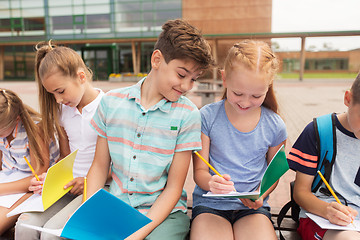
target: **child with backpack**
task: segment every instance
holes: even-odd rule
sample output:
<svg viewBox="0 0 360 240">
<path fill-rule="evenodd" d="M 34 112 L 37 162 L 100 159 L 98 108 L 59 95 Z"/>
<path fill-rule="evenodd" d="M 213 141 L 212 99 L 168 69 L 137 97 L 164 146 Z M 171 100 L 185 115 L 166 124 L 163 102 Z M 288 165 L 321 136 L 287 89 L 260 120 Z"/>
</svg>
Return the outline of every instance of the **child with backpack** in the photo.
<svg viewBox="0 0 360 240">
<path fill-rule="evenodd" d="M 294 199 L 301 208 L 299 216 L 299 223 L 298 232 L 303 239 L 321 239 L 325 240 L 348 239 L 360 239 L 360 233 L 356 231 L 346 231 L 322 229 L 314 222 L 305 215 L 305 212 L 312 213 L 327 219 L 333 224 L 342 225 L 348 225 L 356 218 L 360 208 L 360 160 L 359 156 L 360 142 L 360 72 L 352 85 L 351 89 L 346 91 L 344 97 L 344 103 L 348 108 L 347 112 L 322 116 L 307 125 L 296 141 L 288 156 L 288 160 L 290 168 L 296 171 L 296 175 L 293 195 Z M 342 204 L 337 203 L 332 195 L 319 177 L 318 170 L 321 171 L 340 200 Z M 324 125 L 319 123 L 326 119 L 330 119 L 330 115 L 332 123 L 325 131 L 326 137 L 323 137 Z"/>
</svg>

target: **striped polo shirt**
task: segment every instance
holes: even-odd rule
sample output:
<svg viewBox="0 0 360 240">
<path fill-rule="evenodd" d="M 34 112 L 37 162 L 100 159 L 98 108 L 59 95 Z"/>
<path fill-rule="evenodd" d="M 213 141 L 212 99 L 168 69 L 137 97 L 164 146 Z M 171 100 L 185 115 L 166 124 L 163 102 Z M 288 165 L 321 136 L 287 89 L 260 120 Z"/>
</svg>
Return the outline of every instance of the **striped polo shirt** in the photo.
<svg viewBox="0 0 360 240">
<path fill-rule="evenodd" d="M 175 152 L 201 150 L 201 117 L 198 109 L 190 100 L 182 96 L 175 102 L 171 102 L 164 98 L 155 105 L 148 109 L 144 109 L 140 103 L 140 89 L 145 77 L 134 86 L 110 91 L 103 97 L 91 123 L 100 136 L 107 139 L 112 162 L 111 167 L 113 180 L 110 187 L 110 192 L 141 212 L 146 213 L 165 188 L 171 163 Z M 180 210 L 186 212 L 186 193 L 183 189 L 182 195 L 172 212 Z"/>
<path fill-rule="evenodd" d="M 16 126 L 13 132 L 14 139 L 10 142 L 8 142 L 7 138 L 0 138 L 0 150 L 2 153 L 2 170 L 7 171 L 22 171 L 31 174 L 31 171 L 24 158 L 25 155 L 30 162 L 29 144 L 27 134 L 24 126 L 20 120 Z M 60 154 L 57 145 L 51 142 L 50 149 L 50 166 L 57 160 Z"/>
</svg>

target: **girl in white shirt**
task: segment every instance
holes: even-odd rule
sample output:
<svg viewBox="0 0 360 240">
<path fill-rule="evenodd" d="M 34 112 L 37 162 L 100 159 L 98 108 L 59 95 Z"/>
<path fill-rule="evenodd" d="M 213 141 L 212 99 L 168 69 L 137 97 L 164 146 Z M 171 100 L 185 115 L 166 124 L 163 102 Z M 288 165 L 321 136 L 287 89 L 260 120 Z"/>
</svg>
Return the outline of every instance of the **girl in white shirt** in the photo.
<svg viewBox="0 0 360 240">
<path fill-rule="evenodd" d="M 83 192 L 84 179 L 92 163 L 94 156 L 97 137 L 96 133 L 90 126 L 90 121 L 104 93 L 99 89 L 95 89 L 91 84 L 92 75 L 91 71 L 87 68 L 80 55 L 70 48 L 59 46 L 60 47 L 52 46 L 50 41 L 48 44 L 38 45 L 35 63 L 36 78 L 39 86 L 39 94 L 41 113 L 44 119 L 42 127 L 45 133 L 45 139 L 53 139 L 57 136 L 59 139 L 61 158 L 78 149 L 73 169 L 74 179 L 64 186 L 65 189 L 72 186 L 71 191 L 44 212 L 40 213 L 23 213 L 20 217 L 15 229 L 15 238 L 28 240 L 33 239 L 60 239 L 58 237 L 26 228 L 18 223 L 25 223 L 47 228 L 62 228 L 65 224 L 68 218 L 81 204 L 82 197 L 80 196 Z M 42 188 L 42 184 L 46 174 L 40 176 L 40 182 L 33 179 L 32 184 L 29 189 L 37 193 L 41 193 Z"/>
</svg>

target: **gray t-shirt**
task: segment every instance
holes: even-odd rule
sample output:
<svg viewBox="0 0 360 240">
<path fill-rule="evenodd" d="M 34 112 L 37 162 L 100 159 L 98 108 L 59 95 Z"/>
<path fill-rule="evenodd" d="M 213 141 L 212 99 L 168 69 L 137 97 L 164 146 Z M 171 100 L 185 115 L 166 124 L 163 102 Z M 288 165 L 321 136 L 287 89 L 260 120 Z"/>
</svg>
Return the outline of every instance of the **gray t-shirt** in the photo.
<svg viewBox="0 0 360 240">
<path fill-rule="evenodd" d="M 359 212 L 355 219 L 359 219 L 360 209 L 360 141 L 351 133 L 341 126 L 336 125 L 336 137 L 337 153 L 331 174 L 329 183 L 342 203 L 347 205 Z M 325 188 L 327 187 L 323 183 L 315 195 L 322 200 L 328 202 L 332 202 L 336 200 L 333 197 L 320 192 L 320 188 Z M 301 209 L 300 215 L 301 219 L 306 217 L 305 210 Z"/>
<path fill-rule="evenodd" d="M 229 174 L 235 185 L 236 190 L 240 192 L 251 191 L 256 190 L 265 171 L 267 166 L 266 155 L 268 151 L 269 147 L 277 146 L 287 138 L 286 128 L 284 123 L 280 116 L 265 107 L 261 107 L 261 117 L 256 127 L 250 132 L 241 132 L 233 126 L 227 117 L 224 106 L 224 100 L 204 106 L 200 111 L 202 119 L 202 132 L 210 138 L 209 162 L 216 170 L 222 174 Z M 193 208 L 199 205 L 221 210 L 232 210 L 247 209 L 239 199 L 233 199 L 205 198 L 201 196 L 207 192 L 196 185 L 193 195 Z M 266 198 L 263 206 L 268 207 Z M 214 174 L 210 169 L 210 174 Z"/>
</svg>

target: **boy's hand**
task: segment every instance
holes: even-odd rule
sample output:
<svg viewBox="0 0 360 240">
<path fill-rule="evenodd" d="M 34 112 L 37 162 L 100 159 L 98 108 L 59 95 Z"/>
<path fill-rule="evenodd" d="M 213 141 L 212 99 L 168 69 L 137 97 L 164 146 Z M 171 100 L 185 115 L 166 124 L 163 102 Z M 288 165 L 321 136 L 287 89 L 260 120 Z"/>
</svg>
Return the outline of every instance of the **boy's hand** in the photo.
<svg viewBox="0 0 360 240">
<path fill-rule="evenodd" d="M 70 190 L 71 195 L 72 194 L 77 195 L 81 195 L 83 193 L 84 185 L 84 179 L 83 177 L 79 177 L 72 180 L 67 184 L 64 187 L 64 189 L 66 189 L 72 186 L 74 187 Z"/>
<path fill-rule="evenodd" d="M 245 206 L 249 208 L 257 210 L 259 208 L 263 206 L 263 197 L 260 197 L 260 198 L 254 201 L 254 200 L 242 198 L 240 199 Z"/>
<path fill-rule="evenodd" d="M 210 190 L 212 193 L 219 194 L 226 194 L 231 192 L 232 191 L 236 191 L 234 187 L 234 183 L 231 181 L 229 180 L 231 179 L 229 175 L 224 173 L 223 178 L 217 175 L 213 175 L 210 180 L 209 183 Z"/>
<path fill-rule="evenodd" d="M 41 194 L 42 192 L 44 182 L 46 175 L 46 173 L 42 173 L 42 174 L 38 176 L 40 180 L 39 182 L 34 176 L 30 181 L 30 185 L 28 189 L 36 194 Z"/>
<path fill-rule="evenodd" d="M 335 202 L 331 202 L 327 207 L 327 218 L 331 223 L 343 226 L 345 226 L 351 223 L 354 219 L 357 214 L 358 214 L 357 211 L 347 206 L 339 204 L 340 203 Z"/>
</svg>

